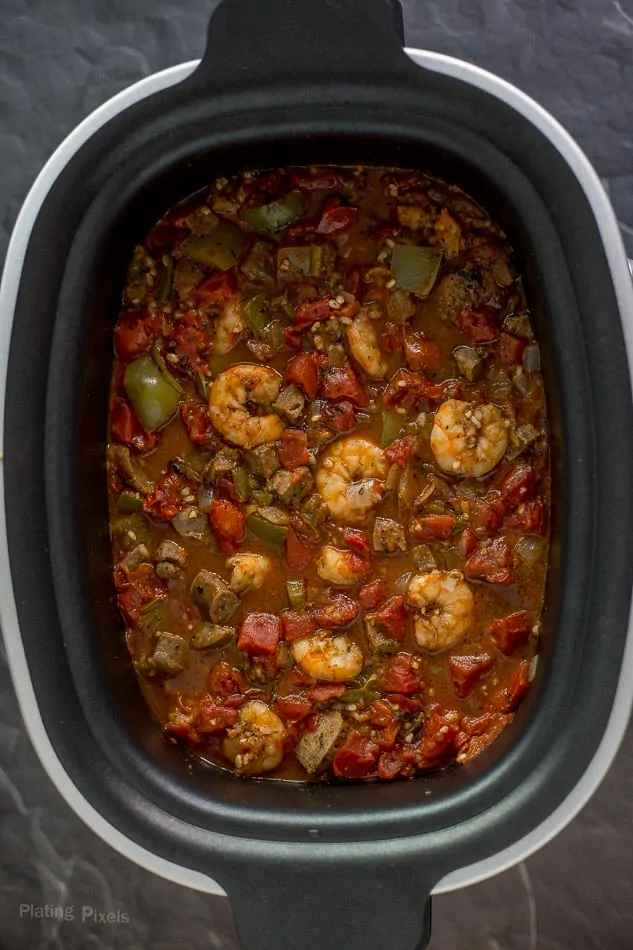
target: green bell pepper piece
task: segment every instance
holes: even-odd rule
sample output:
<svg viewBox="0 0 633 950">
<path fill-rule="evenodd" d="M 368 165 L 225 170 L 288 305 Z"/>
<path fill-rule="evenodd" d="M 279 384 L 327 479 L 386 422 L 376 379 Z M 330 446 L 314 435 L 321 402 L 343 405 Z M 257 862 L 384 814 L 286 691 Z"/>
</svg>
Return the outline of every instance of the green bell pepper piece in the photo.
<svg viewBox="0 0 633 950">
<path fill-rule="evenodd" d="M 250 477 L 245 468 L 241 466 L 237 466 L 232 472 L 234 485 L 239 501 L 243 502 L 247 501 L 251 493 L 251 482 Z"/>
<path fill-rule="evenodd" d="M 156 301 L 159 305 L 164 303 L 171 294 L 174 268 L 174 261 L 171 255 L 164 253 L 158 265 L 155 285 L 156 289 Z"/>
<path fill-rule="evenodd" d="M 302 194 L 298 191 L 293 191 L 284 197 L 263 206 L 243 210 L 239 213 L 241 219 L 257 232 L 272 233 L 282 230 L 299 219 L 305 211 L 305 204 Z"/>
<path fill-rule="evenodd" d="M 274 524 L 255 512 L 248 516 L 246 522 L 248 531 L 256 538 L 268 546 L 275 550 L 282 551 L 288 532 L 288 527 L 283 525 Z"/>
<path fill-rule="evenodd" d="M 382 447 L 387 447 L 397 439 L 401 432 L 405 421 L 405 416 L 399 413 L 395 410 L 383 409 L 380 443 Z"/>
<path fill-rule="evenodd" d="M 265 335 L 266 329 L 270 321 L 270 313 L 267 296 L 264 293 L 253 296 L 245 301 L 243 307 L 243 311 L 250 328 L 257 336 L 261 337 Z"/>
<path fill-rule="evenodd" d="M 274 279 L 272 260 L 272 253 L 269 245 L 266 241 L 256 240 L 250 251 L 242 263 L 240 268 L 244 275 L 252 281 L 257 283 L 270 284 Z"/>
<path fill-rule="evenodd" d="M 260 507 L 264 507 L 270 505 L 272 501 L 272 494 L 266 489 L 254 489 L 251 494 L 251 499 L 253 503 Z"/>
<path fill-rule="evenodd" d="M 225 271 L 234 266 L 244 250 L 247 240 L 245 233 L 237 226 L 227 221 L 221 221 L 212 231 L 204 235 L 192 235 L 184 240 L 181 245 L 182 249 L 189 259 L 203 266 L 216 268 Z"/>
<path fill-rule="evenodd" d="M 119 511 L 130 512 L 134 512 L 141 511 L 143 507 L 143 501 L 140 494 L 131 491 L 125 490 L 119 494 L 116 502 L 116 506 Z"/>
<path fill-rule="evenodd" d="M 304 610 L 306 603 L 306 586 L 304 580 L 288 580 L 286 583 L 286 588 L 289 602 L 292 609 L 297 610 Z"/>
<path fill-rule="evenodd" d="M 400 289 L 424 297 L 428 296 L 435 282 L 443 256 L 443 252 L 435 248 L 412 245 L 396 245 L 393 250 L 391 265 L 391 271 Z"/>
<path fill-rule="evenodd" d="M 127 395 L 144 429 L 150 432 L 159 429 L 171 419 L 177 410 L 180 399 L 180 394 L 166 374 L 162 372 L 149 354 L 140 357 L 128 366 L 125 373 L 124 384 Z"/>
</svg>

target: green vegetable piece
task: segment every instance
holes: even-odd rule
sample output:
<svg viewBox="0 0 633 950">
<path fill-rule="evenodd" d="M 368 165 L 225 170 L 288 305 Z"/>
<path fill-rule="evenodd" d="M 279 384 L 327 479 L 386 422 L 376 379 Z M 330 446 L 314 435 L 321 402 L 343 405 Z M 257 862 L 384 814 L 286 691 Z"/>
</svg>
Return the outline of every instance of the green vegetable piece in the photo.
<svg viewBox="0 0 633 950">
<path fill-rule="evenodd" d="M 234 485 L 239 501 L 243 502 L 247 501 L 251 493 L 251 481 L 247 470 L 241 466 L 237 466 L 232 473 Z"/>
<path fill-rule="evenodd" d="M 227 221 L 221 221 L 210 233 L 203 235 L 192 235 L 183 241 L 181 245 L 182 249 L 189 259 L 203 266 L 216 268 L 225 271 L 234 266 L 244 250 L 247 240 L 245 233 L 238 227 Z"/>
<path fill-rule="evenodd" d="M 165 627 L 167 616 L 167 609 L 165 603 L 160 601 L 153 601 L 143 607 L 141 611 L 141 615 L 140 626 L 145 633 L 149 634 L 153 634 Z"/>
<path fill-rule="evenodd" d="M 382 421 L 380 442 L 382 447 L 387 447 L 397 439 L 401 432 L 405 421 L 405 416 L 394 410 L 384 409 L 382 415 Z"/>
<path fill-rule="evenodd" d="M 276 303 L 283 315 L 291 321 L 294 321 L 295 310 L 295 306 L 289 296 L 287 288 L 281 297 L 276 300 Z"/>
<path fill-rule="evenodd" d="M 248 254 L 241 265 L 241 270 L 245 276 L 255 283 L 271 284 L 274 278 L 271 247 L 266 241 L 256 240 Z"/>
<path fill-rule="evenodd" d="M 399 288 L 422 297 L 428 296 L 436 280 L 443 255 L 443 252 L 434 248 L 411 245 L 396 245 L 393 250 L 391 265 L 391 270 Z"/>
<path fill-rule="evenodd" d="M 306 586 L 304 580 L 288 580 L 286 583 L 286 588 L 289 602 L 292 609 L 297 610 L 304 610 L 306 603 Z"/>
<path fill-rule="evenodd" d="M 143 515 L 139 512 L 135 512 L 128 515 L 116 518 L 113 523 L 112 532 L 115 539 L 125 551 L 129 550 L 143 543 L 148 548 L 151 542 L 149 526 L 147 521 Z"/>
<path fill-rule="evenodd" d="M 288 531 L 287 526 L 272 523 L 257 513 L 253 513 L 247 517 L 246 523 L 248 531 L 256 538 L 274 550 L 281 551 L 284 545 Z"/>
<path fill-rule="evenodd" d="M 125 373 L 124 382 L 126 393 L 142 425 L 146 431 L 152 432 L 164 426 L 173 416 L 177 410 L 180 399 L 180 394 L 166 374 L 161 371 L 149 355 L 143 355 L 129 365 Z"/>
<path fill-rule="evenodd" d="M 278 275 L 280 279 L 287 279 L 294 280 L 301 276 L 309 276 L 311 272 L 312 250 L 311 246 L 297 246 L 295 247 L 283 247 L 278 251 L 277 260 Z"/>
<path fill-rule="evenodd" d="M 257 232 L 272 233 L 282 230 L 299 219 L 305 211 L 305 205 L 303 197 L 299 191 L 293 191 L 284 197 L 265 205 L 249 209 L 242 210 L 240 214 L 241 219 Z"/>
<path fill-rule="evenodd" d="M 195 235 L 200 236 L 208 234 L 218 225 L 219 219 L 205 203 L 186 218 L 186 225 Z"/>
<path fill-rule="evenodd" d="M 267 296 L 262 293 L 254 296 L 244 302 L 243 311 L 250 328 L 258 336 L 264 336 L 268 325 L 270 322 L 270 313 Z"/>
<path fill-rule="evenodd" d="M 124 490 L 119 495 L 116 502 L 116 506 L 119 511 L 132 512 L 141 511 L 143 507 L 143 501 L 139 493 Z"/>
<path fill-rule="evenodd" d="M 252 502 L 260 507 L 267 506 L 271 504 L 273 496 L 267 489 L 257 489 L 252 491 L 251 496 Z"/>
<path fill-rule="evenodd" d="M 307 498 L 302 507 L 301 512 L 303 518 L 316 530 L 327 518 L 329 514 L 329 509 L 320 494 L 314 493 Z"/>
<path fill-rule="evenodd" d="M 185 390 L 178 380 L 173 376 L 168 367 L 159 346 L 158 341 L 155 341 L 152 346 L 151 352 L 152 358 L 165 378 L 179 393 L 184 394 Z"/>
<path fill-rule="evenodd" d="M 171 294 L 174 268 L 174 261 L 170 254 L 163 254 L 158 266 L 155 287 L 156 285 L 156 303 L 163 304 Z"/>
</svg>

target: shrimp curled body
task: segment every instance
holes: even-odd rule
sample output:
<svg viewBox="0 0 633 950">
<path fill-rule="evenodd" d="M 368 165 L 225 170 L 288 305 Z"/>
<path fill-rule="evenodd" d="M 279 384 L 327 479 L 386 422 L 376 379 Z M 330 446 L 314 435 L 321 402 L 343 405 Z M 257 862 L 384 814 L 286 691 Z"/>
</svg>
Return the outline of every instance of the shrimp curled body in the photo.
<svg viewBox="0 0 633 950">
<path fill-rule="evenodd" d="M 361 310 L 361 311 L 347 328 L 347 337 L 351 352 L 354 358 L 371 378 L 380 379 L 386 376 L 389 370 L 389 365 L 380 349 L 374 322 L 369 315 Z"/>
<path fill-rule="evenodd" d="M 414 608 L 414 631 L 417 644 L 423 649 L 433 652 L 452 647 L 467 634 L 472 625 L 474 617 L 474 601 L 472 592 L 462 573 L 456 570 L 449 571 L 433 570 L 428 573 L 415 575 L 411 579 L 408 586 L 406 597 L 408 605 Z"/>
<path fill-rule="evenodd" d="M 328 682 L 344 682 L 354 679 L 362 671 L 364 658 L 361 648 L 346 634 L 332 635 L 328 630 L 321 630 L 310 637 L 293 642 L 291 649 L 294 661 L 304 672 L 316 679 Z"/>
<path fill-rule="evenodd" d="M 214 350 L 217 355 L 225 355 L 235 347 L 248 327 L 243 314 L 241 300 L 237 296 L 228 301 L 218 319 L 216 326 L 216 332 Z"/>
<path fill-rule="evenodd" d="M 234 761 L 236 770 L 241 774 L 254 775 L 274 769 L 281 762 L 284 752 L 285 729 L 282 720 L 261 700 L 249 700 L 239 708 L 239 720 L 228 732 L 223 744 L 223 750 L 226 756 Z"/>
<path fill-rule="evenodd" d="M 369 439 L 358 436 L 350 436 L 336 442 L 322 460 L 316 474 L 316 480 L 318 491 L 327 504 L 333 517 L 349 523 L 362 521 L 370 510 L 382 499 L 382 481 L 387 477 L 388 463 L 383 450 Z"/>
<path fill-rule="evenodd" d="M 236 365 L 219 374 L 213 383 L 210 394 L 210 417 L 216 429 L 229 442 L 248 449 L 279 439 L 286 424 L 276 412 L 257 415 L 248 410 L 249 404 L 269 410 L 280 392 L 281 376 L 272 368 L 244 363 Z"/>
<path fill-rule="evenodd" d="M 436 413 L 430 439 L 431 448 L 438 465 L 445 471 L 465 477 L 481 477 L 491 472 L 504 456 L 508 443 L 507 425 L 498 407 L 492 404 L 477 406 L 458 400 L 453 399 L 443 402 Z"/>
</svg>

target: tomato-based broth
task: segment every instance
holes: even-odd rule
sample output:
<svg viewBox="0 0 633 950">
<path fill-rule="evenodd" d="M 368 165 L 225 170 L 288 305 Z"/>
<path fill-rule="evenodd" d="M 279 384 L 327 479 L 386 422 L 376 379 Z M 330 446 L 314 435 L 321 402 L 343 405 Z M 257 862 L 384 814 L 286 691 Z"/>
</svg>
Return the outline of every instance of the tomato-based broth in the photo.
<svg viewBox="0 0 633 950">
<path fill-rule="evenodd" d="M 548 559 L 549 465 L 546 408 L 539 353 L 520 275 L 503 231 L 461 189 L 421 173 L 383 168 L 318 167 L 252 172 L 220 179 L 167 212 L 133 253 L 115 332 L 108 456 L 108 482 L 115 579 L 127 644 L 146 699 L 169 740 L 240 775 L 311 780 L 396 779 L 472 760 L 507 726 L 530 683 L 535 662 Z"/>
</svg>

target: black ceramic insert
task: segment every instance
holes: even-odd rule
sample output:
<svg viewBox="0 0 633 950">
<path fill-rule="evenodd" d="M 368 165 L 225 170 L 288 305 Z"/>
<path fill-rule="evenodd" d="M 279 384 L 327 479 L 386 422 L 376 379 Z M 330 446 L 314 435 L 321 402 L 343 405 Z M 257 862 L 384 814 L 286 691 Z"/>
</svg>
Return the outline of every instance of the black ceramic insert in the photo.
<svg viewBox="0 0 633 950">
<path fill-rule="evenodd" d="M 584 773 L 602 737 L 613 701 L 626 637 L 633 570 L 633 411 L 621 323 L 605 251 L 586 195 L 554 145 L 517 111 L 469 84 L 416 67 L 403 52 L 398 3 L 384 0 L 224 0 L 212 17 L 206 56 L 190 78 L 129 108 L 96 132 L 63 170 L 42 206 L 27 248 L 11 343 L 5 427 L 5 475 L 10 562 L 22 635 L 40 712 L 48 735 L 70 779 L 107 821 L 154 854 L 211 876 L 227 888 L 245 950 L 412 949 L 428 941 L 428 893 L 444 874 L 502 850 L 532 830 L 559 805 Z M 472 764 L 406 783 L 320 786 L 244 779 L 193 763 L 163 740 L 140 695 L 123 640 L 112 583 L 104 457 L 112 332 L 130 250 L 165 209 L 215 176 L 252 168 L 324 162 L 415 166 L 459 184 L 482 203 L 509 233 L 534 311 L 549 401 L 553 471 L 552 551 L 538 675 L 512 726 Z"/>
</svg>

